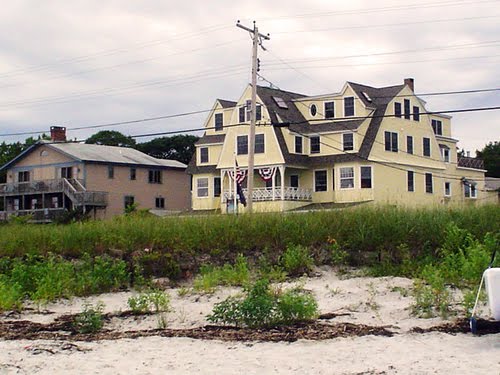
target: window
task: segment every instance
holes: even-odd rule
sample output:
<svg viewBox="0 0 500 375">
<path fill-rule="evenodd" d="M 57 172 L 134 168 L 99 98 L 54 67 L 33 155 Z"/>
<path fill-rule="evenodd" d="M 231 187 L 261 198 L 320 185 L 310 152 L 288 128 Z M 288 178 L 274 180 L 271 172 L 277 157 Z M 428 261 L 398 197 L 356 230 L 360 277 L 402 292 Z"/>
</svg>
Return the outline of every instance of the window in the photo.
<svg viewBox="0 0 500 375">
<path fill-rule="evenodd" d="M 245 122 L 245 106 L 243 106 L 239 108 L 239 122 L 241 123 Z"/>
<path fill-rule="evenodd" d="M 325 170 L 317 170 L 319 171 L 315 171 L 314 178 L 315 176 L 315 192 L 318 192 L 327 191 L 327 171 Z"/>
<path fill-rule="evenodd" d="M 354 168 L 352 167 L 343 167 L 345 168 L 340 168 L 340 187 L 341 189 L 354 188 Z"/>
<path fill-rule="evenodd" d="M 445 182 L 444 185 L 444 195 L 447 197 L 451 196 L 451 183 L 449 182 Z"/>
<path fill-rule="evenodd" d="M 108 166 L 108 179 L 113 179 L 114 177 L 114 167 L 112 166 Z"/>
<path fill-rule="evenodd" d="M 302 154 L 303 150 L 303 138 L 300 136 L 295 136 L 295 153 Z"/>
<path fill-rule="evenodd" d="M 62 167 L 61 170 L 61 178 L 71 179 L 72 177 L 72 167 Z"/>
<path fill-rule="evenodd" d="M 347 97 L 345 98 L 344 99 L 344 116 L 346 117 L 350 116 L 354 116 L 354 97 Z"/>
<path fill-rule="evenodd" d="M 165 198 L 161 197 L 156 197 L 155 200 L 155 207 L 158 209 L 165 209 Z"/>
<path fill-rule="evenodd" d="M 416 121 L 420 121 L 420 117 L 419 108 L 418 106 L 413 106 L 413 120 Z"/>
<path fill-rule="evenodd" d="M 368 166 L 363 166 L 360 168 L 361 184 L 361 188 L 372 188 L 372 167 Z"/>
<path fill-rule="evenodd" d="M 414 192 L 414 172 L 412 171 L 407 171 L 407 188 L 409 192 Z"/>
<path fill-rule="evenodd" d="M 325 119 L 332 118 L 334 118 L 334 102 L 325 102 L 324 105 L 324 115 Z"/>
<path fill-rule="evenodd" d="M 450 161 L 450 149 L 448 147 L 444 146 L 440 148 L 442 149 L 441 150 L 442 156 L 444 162 L 449 163 Z"/>
<path fill-rule="evenodd" d="M 334 192 L 335 188 L 335 169 L 332 169 L 332 189 Z"/>
<path fill-rule="evenodd" d="M 251 101 L 247 99 L 245 107 L 240 107 L 239 113 L 240 121 L 240 122 L 251 121 Z M 256 119 L 257 121 L 262 119 L 262 109 L 261 105 L 256 105 Z"/>
<path fill-rule="evenodd" d="M 264 153 L 265 151 L 265 141 L 264 134 L 256 134 L 255 137 L 255 145 L 254 149 L 255 153 Z"/>
<path fill-rule="evenodd" d="M 29 182 L 30 180 L 30 172 L 28 171 L 21 171 L 19 172 L 18 173 L 18 182 Z"/>
<path fill-rule="evenodd" d="M 272 97 L 275 102 L 279 108 L 286 109 L 288 109 L 288 105 L 286 103 L 283 98 L 274 96 Z"/>
<path fill-rule="evenodd" d="M 347 133 L 343 134 L 343 150 L 345 151 L 349 151 L 354 150 L 354 146 L 353 133 Z"/>
<path fill-rule="evenodd" d="M 318 136 L 313 136 L 311 137 L 310 138 L 310 152 L 311 154 L 320 153 L 320 137 Z"/>
<path fill-rule="evenodd" d="M 256 120 L 258 121 L 262 119 L 262 109 L 261 105 L 256 105 Z"/>
<path fill-rule="evenodd" d="M 56 195 L 56 197 L 52 197 L 51 202 L 51 208 L 59 208 L 59 199 Z"/>
<path fill-rule="evenodd" d="M 435 134 L 438 135 L 442 135 L 442 122 L 439 120 L 432 119 L 431 122 L 432 127 Z"/>
<path fill-rule="evenodd" d="M 432 173 L 425 173 L 425 189 L 426 193 L 433 193 L 433 178 Z"/>
<path fill-rule="evenodd" d="M 402 109 L 401 104 L 402 103 L 396 102 L 394 104 L 394 111 L 395 117 L 401 118 L 402 113 Z"/>
<path fill-rule="evenodd" d="M 240 155 L 244 155 L 248 154 L 248 136 L 246 135 L 240 135 L 242 136 L 237 136 L 237 154 Z"/>
<path fill-rule="evenodd" d="M 385 131 L 385 150 L 387 151 L 398 152 L 398 134 L 394 132 Z"/>
<path fill-rule="evenodd" d="M 149 183 L 154 184 L 161 184 L 162 182 L 162 175 L 160 170 L 149 170 L 149 174 L 148 179 Z"/>
<path fill-rule="evenodd" d="M 136 180 L 136 168 L 130 168 L 130 172 L 129 176 L 130 180 Z"/>
<path fill-rule="evenodd" d="M 214 193 L 213 191 L 214 197 L 220 197 L 221 193 L 221 178 L 219 177 L 214 177 L 214 181 L 213 179 L 214 185 Z"/>
<path fill-rule="evenodd" d="M 290 186 L 294 188 L 298 188 L 299 186 L 299 176 L 297 175 L 291 175 L 290 178 Z"/>
<path fill-rule="evenodd" d="M 404 118 L 406 119 L 410 119 L 410 100 L 408 99 L 404 99 Z"/>
<path fill-rule="evenodd" d="M 476 185 L 473 183 L 469 182 L 465 182 L 464 185 L 464 194 L 465 198 L 477 198 L 477 192 Z"/>
<path fill-rule="evenodd" d="M 222 113 L 218 113 L 216 114 L 215 115 L 215 131 L 219 131 L 223 130 L 223 115 Z"/>
<path fill-rule="evenodd" d="M 208 178 L 201 178 L 197 179 L 197 196 L 200 197 L 208 197 Z"/>
<path fill-rule="evenodd" d="M 407 153 L 409 154 L 413 154 L 413 137 L 411 136 L 407 136 Z"/>
<path fill-rule="evenodd" d="M 128 195 L 124 197 L 124 207 L 125 209 L 133 205 L 135 201 L 134 196 L 133 196 Z"/>
<path fill-rule="evenodd" d="M 430 138 L 423 137 L 423 156 L 431 157 L 431 149 L 430 142 Z"/>
<path fill-rule="evenodd" d="M 209 156 L 208 147 L 203 147 L 199 149 L 200 151 L 200 163 L 208 163 L 209 161 Z"/>
<path fill-rule="evenodd" d="M 310 113 L 312 117 L 316 116 L 317 112 L 317 106 L 314 104 L 313 103 L 310 107 Z"/>
</svg>

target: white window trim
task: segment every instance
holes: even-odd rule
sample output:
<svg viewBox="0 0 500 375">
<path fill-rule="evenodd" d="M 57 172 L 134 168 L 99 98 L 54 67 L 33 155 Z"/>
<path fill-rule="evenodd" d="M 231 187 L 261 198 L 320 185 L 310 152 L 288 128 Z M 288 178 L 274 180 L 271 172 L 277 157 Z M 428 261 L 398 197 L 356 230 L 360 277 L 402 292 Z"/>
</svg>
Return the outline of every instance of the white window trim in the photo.
<svg viewBox="0 0 500 375">
<path fill-rule="evenodd" d="M 342 150 L 345 152 L 356 152 L 356 145 L 354 132 L 344 132 L 346 133 L 342 133 Z M 345 150 L 344 143 L 344 135 L 346 135 L 347 134 L 352 134 L 352 139 L 353 149 L 351 150 Z"/>
<path fill-rule="evenodd" d="M 469 189 L 470 195 L 468 198 L 465 194 L 465 184 L 464 186 L 464 198 L 467 199 L 477 199 L 478 193 L 477 185 L 474 186 L 474 195 L 472 195 L 473 190 L 472 189 L 472 185 L 469 185 Z"/>
<path fill-rule="evenodd" d="M 451 161 L 451 156 L 450 149 L 448 148 L 443 148 L 445 147 L 441 148 L 441 154 L 442 158 L 445 163 L 450 163 Z M 448 152 L 448 160 L 446 160 L 445 153 L 447 150 Z"/>
<path fill-rule="evenodd" d="M 444 191 L 444 196 L 447 197 L 451 197 L 452 195 L 452 185 L 450 181 L 445 181 L 443 185 Z M 446 193 L 446 184 L 448 183 L 450 187 L 449 190 L 449 194 Z"/>
<path fill-rule="evenodd" d="M 313 183 L 314 193 L 323 193 L 328 192 L 328 179 L 329 181 L 328 174 L 328 169 L 315 169 L 313 172 Z M 324 191 L 317 191 L 316 188 L 316 172 L 322 172 L 320 171 L 326 172 L 326 190 Z"/>
<path fill-rule="evenodd" d="M 196 179 L 196 197 L 199 199 L 206 199 L 210 198 L 210 187 L 209 178 L 207 177 L 201 177 Z M 199 181 L 201 181 L 202 180 L 206 180 L 207 184 L 206 188 L 207 190 L 207 195 L 205 196 L 200 196 L 199 193 L 199 189 L 200 189 L 199 185 Z M 205 189 L 203 186 L 202 189 Z"/>
<path fill-rule="evenodd" d="M 435 191 L 434 176 L 432 173 L 433 172 L 424 172 L 424 192 L 427 194 L 434 194 Z M 426 182 L 426 178 L 427 174 L 430 174 L 432 178 L 431 180 L 432 184 L 432 192 L 428 193 L 426 188 L 427 186 Z"/>
<path fill-rule="evenodd" d="M 208 147 L 200 147 L 199 150 L 199 163 L 202 164 L 208 164 L 210 162 L 209 149 Z M 206 149 L 207 151 L 207 159 L 209 159 L 205 162 L 206 161 L 202 161 L 202 149 Z"/>
<path fill-rule="evenodd" d="M 308 138 L 308 142 L 309 146 L 308 155 L 320 155 L 321 153 L 321 136 L 318 134 L 310 134 Z M 318 137 L 319 139 L 319 152 L 312 152 L 311 142 L 311 138 L 315 138 L 313 137 Z"/>
<path fill-rule="evenodd" d="M 332 101 L 325 101 L 323 107 L 323 118 L 326 119 L 326 120 L 335 118 L 336 116 L 335 117 L 336 112 L 336 108 L 335 101 L 331 100 Z M 333 117 L 326 117 L 326 105 L 330 103 L 333 103 L 333 113 L 334 111 Z"/>
<path fill-rule="evenodd" d="M 360 165 L 359 172 L 359 188 L 362 189 L 374 189 L 374 179 L 373 166 L 371 165 Z M 371 187 L 369 188 L 362 188 L 361 186 L 362 182 L 362 178 L 361 169 L 364 167 L 369 167 L 370 169 L 370 173 Z"/>
<path fill-rule="evenodd" d="M 265 154 L 266 150 L 266 140 L 265 133 L 256 133 L 255 135 L 254 150 L 254 154 Z M 264 140 L 264 145 L 263 143 L 264 151 L 262 152 L 258 152 L 260 153 L 255 152 L 256 141 L 256 137 L 259 135 L 262 135 Z"/>
<path fill-rule="evenodd" d="M 356 115 L 355 97 L 353 96 L 343 97 L 343 113 L 344 117 L 355 117 Z M 349 99 L 347 98 L 352 98 L 353 100 L 353 115 L 346 115 L 345 106 L 345 99 Z"/>
<path fill-rule="evenodd" d="M 224 130 L 224 114 L 221 112 L 219 112 L 214 114 L 214 121 L 213 123 L 214 131 L 218 131 L 217 132 Z M 222 117 L 222 124 L 221 129 L 216 129 L 216 121 L 217 115 L 221 115 Z"/>
<path fill-rule="evenodd" d="M 415 170 L 407 170 L 406 177 L 406 192 L 411 193 L 415 193 L 416 189 L 415 190 L 416 185 L 415 183 L 416 177 L 415 179 L 416 175 Z M 408 188 L 408 172 L 412 172 L 413 174 L 413 189 L 411 192 Z"/>
<path fill-rule="evenodd" d="M 295 135 L 293 139 L 294 145 L 294 153 L 297 154 L 301 155 L 304 154 L 304 146 L 305 142 L 304 141 L 304 137 L 303 137 L 299 135 Z M 301 139 L 301 146 L 302 150 L 299 154 L 299 152 L 297 152 L 296 143 L 296 139 L 299 138 Z"/>
<path fill-rule="evenodd" d="M 348 190 L 355 189 L 356 185 L 355 170 L 354 166 L 346 166 L 344 167 L 339 167 L 339 173 L 338 171 L 339 179 L 339 190 Z M 348 178 L 342 178 L 342 169 L 352 169 L 352 172 L 353 176 Z M 352 179 L 353 180 L 352 187 L 342 187 L 342 180 L 348 179 Z"/>
</svg>

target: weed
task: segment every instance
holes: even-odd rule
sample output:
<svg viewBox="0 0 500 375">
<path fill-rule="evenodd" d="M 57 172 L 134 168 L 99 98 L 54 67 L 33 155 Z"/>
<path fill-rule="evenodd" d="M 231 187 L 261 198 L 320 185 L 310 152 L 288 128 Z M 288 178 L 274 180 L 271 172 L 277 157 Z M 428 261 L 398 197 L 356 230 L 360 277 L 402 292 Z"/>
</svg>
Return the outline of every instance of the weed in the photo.
<svg viewBox="0 0 500 375">
<path fill-rule="evenodd" d="M 408 297 L 410 294 L 410 292 L 408 288 L 406 288 L 398 286 L 393 286 L 395 287 L 391 287 L 390 290 L 392 292 L 397 292 L 403 297 Z"/>
<path fill-rule="evenodd" d="M 6 280 L 0 276 L 0 312 L 10 310 L 21 310 L 23 303 L 23 297 L 22 289 L 20 285 L 16 283 L 10 283 Z"/>
<path fill-rule="evenodd" d="M 186 296 L 190 293 L 190 289 L 186 287 L 180 287 L 177 291 L 177 295 L 182 298 Z"/>
<path fill-rule="evenodd" d="M 368 286 L 368 291 L 369 295 L 368 299 L 365 303 L 370 309 L 374 311 L 378 311 L 380 308 L 380 306 L 375 300 L 377 293 L 376 289 L 373 283 L 369 283 Z"/>
<path fill-rule="evenodd" d="M 102 302 L 98 302 L 95 306 L 91 304 L 85 304 L 83 308 L 83 312 L 78 315 L 75 319 L 74 323 L 74 327 L 76 331 L 83 334 L 90 333 L 95 333 L 102 329 L 103 325 L 103 316 L 102 314 L 105 306 Z"/>
<path fill-rule="evenodd" d="M 349 255 L 345 250 L 343 250 L 335 238 L 328 237 L 327 242 L 329 246 L 330 252 L 330 258 L 332 265 L 337 266 L 339 266 L 346 265 Z"/>
<path fill-rule="evenodd" d="M 413 314 L 419 317 L 426 318 L 430 318 L 435 316 L 439 316 L 444 319 L 447 318 L 450 312 L 450 306 L 452 301 L 451 294 L 447 288 L 441 275 L 438 271 L 432 270 L 432 267 L 428 267 L 426 271 L 426 276 L 427 282 L 418 278 L 414 283 L 413 295 L 415 299 L 412 309 Z"/>
<path fill-rule="evenodd" d="M 145 314 L 155 312 L 155 313 L 162 312 L 166 312 L 170 310 L 170 301 L 169 296 L 165 293 L 161 291 L 157 290 L 151 290 L 129 298 L 128 301 L 129 308 L 136 314 Z"/>
<path fill-rule="evenodd" d="M 314 266 L 314 261 L 307 247 L 299 245 L 293 245 L 287 247 L 281 258 L 281 265 L 287 274 L 291 276 L 299 276 L 312 270 L 313 264 Z"/>
<path fill-rule="evenodd" d="M 242 286 L 247 284 L 250 279 L 250 272 L 247 260 L 242 254 L 239 254 L 234 265 L 226 264 L 221 267 L 214 267 L 207 265 L 201 267 L 199 276 L 195 278 L 193 286 L 195 290 L 199 292 L 201 291 L 205 293 L 213 293 L 218 285 L 229 285 Z"/>
<path fill-rule="evenodd" d="M 301 288 L 296 288 L 285 291 L 277 290 L 271 290 L 268 280 L 262 279 L 257 281 L 251 287 L 245 288 L 245 296 L 233 296 L 215 305 L 212 313 L 206 317 L 211 322 L 220 322 L 224 324 L 232 324 L 237 326 L 260 327 L 268 327 L 286 324 L 292 324 L 299 321 L 304 321 L 314 319 L 318 313 L 318 308 L 317 303 L 313 296 L 305 292 Z"/>
<path fill-rule="evenodd" d="M 167 314 L 161 313 L 157 316 L 157 328 L 160 329 L 166 329 L 168 324 L 168 321 L 166 315 Z"/>
</svg>

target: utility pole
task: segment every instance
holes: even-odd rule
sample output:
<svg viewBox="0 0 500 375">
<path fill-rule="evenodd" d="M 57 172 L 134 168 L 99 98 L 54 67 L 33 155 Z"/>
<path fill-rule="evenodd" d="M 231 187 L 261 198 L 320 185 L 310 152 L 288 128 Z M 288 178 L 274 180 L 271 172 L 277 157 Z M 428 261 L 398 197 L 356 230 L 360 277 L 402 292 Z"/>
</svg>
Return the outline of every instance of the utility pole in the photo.
<svg viewBox="0 0 500 375">
<path fill-rule="evenodd" d="M 253 29 L 241 25 L 238 19 L 236 26 L 249 32 L 253 41 L 252 66 L 252 80 L 251 87 L 252 85 L 251 106 L 251 117 L 249 137 L 249 141 L 248 146 L 249 146 L 248 161 L 248 180 L 247 189 L 248 193 L 247 204 L 247 211 L 252 214 L 253 206 L 253 196 L 254 174 L 254 163 L 255 141 L 256 111 L 256 84 L 257 80 L 258 50 L 259 44 L 264 51 L 265 49 L 262 45 L 262 39 L 268 40 L 270 39 L 269 34 L 266 35 L 260 34 L 254 20 L 253 25 Z"/>
</svg>

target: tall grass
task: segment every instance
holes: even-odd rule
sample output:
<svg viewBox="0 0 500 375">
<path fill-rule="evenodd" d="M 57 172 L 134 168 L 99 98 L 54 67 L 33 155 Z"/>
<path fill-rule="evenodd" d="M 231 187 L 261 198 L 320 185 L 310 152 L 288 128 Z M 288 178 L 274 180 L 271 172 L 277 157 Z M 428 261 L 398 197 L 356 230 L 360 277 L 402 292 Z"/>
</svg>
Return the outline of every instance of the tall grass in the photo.
<svg viewBox="0 0 500 375">
<path fill-rule="evenodd" d="M 301 245 L 318 249 L 326 244 L 329 237 L 335 239 L 351 256 L 351 262 L 370 263 L 374 258 L 379 261 L 381 257 L 397 257 L 400 246 L 405 243 L 413 256 L 430 254 L 442 244 L 444 231 L 448 223 L 453 222 L 460 228 L 466 229 L 477 238 L 481 238 L 488 232 L 498 231 L 500 220 L 500 208 L 496 206 L 485 206 L 476 208 L 448 209 L 408 209 L 388 207 L 375 207 L 295 214 L 261 214 L 234 216 L 226 215 L 202 217 L 161 218 L 125 216 L 108 221 L 93 221 L 64 225 L 0 225 L 0 256 L 19 257 L 28 254 L 46 255 L 50 253 L 71 257 L 80 257 L 85 253 L 99 255 L 116 249 L 128 253 L 143 249 L 187 257 L 203 254 L 216 257 L 222 261 L 234 260 L 237 254 L 252 255 L 265 249 L 269 252 L 282 251 L 289 245 Z"/>
</svg>

